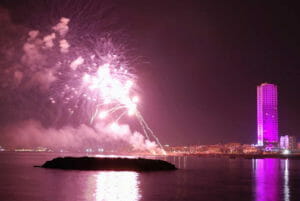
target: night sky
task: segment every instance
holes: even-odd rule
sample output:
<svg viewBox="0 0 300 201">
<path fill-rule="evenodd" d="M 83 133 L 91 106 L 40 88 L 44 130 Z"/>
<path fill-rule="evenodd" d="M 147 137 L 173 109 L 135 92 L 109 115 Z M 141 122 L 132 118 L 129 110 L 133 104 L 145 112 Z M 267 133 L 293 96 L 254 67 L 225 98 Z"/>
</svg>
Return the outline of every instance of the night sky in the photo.
<svg viewBox="0 0 300 201">
<path fill-rule="evenodd" d="M 279 96 L 279 124 L 280 134 L 296 135 L 300 139 L 300 126 L 299 122 L 300 104 L 299 88 L 300 84 L 300 36 L 300 19 L 296 4 L 280 1 L 168 1 L 149 1 L 131 0 L 129 1 L 114 1 L 114 15 L 118 17 L 118 23 L 124 27 L 128 43 L 134 50 L 133 52 L 142 58 L 134 66 L 137 72 L 141 99 L 140 109 L 151 127 L 163 144 L 177 145 L 210 144 L 233 142 L 238 142 L 250 144 L 256 143 L 256 86 L 264 82 L 278 84 Z M 28 9 L 28 1 L 1 1 L 2 7 L 9 11 L 15 24 L 35 28 L 35 23 L 39 18 L 51 20 L 63 12 L 53 14 L 53 9 L 48 9 L 45 4 L 41 4 L 32 9 Z M 1 125 L 9 124 L 4 116 L 10 116 L 12 122 L 16 115 L 11 114 L 12 110 L 4 110 L 10 103 L 5 102 L 1 107 Z M 66 9 L 66 18 L 73 11 Z M 96 5 L 98 1 L 89 1 Z"/>
</svg>

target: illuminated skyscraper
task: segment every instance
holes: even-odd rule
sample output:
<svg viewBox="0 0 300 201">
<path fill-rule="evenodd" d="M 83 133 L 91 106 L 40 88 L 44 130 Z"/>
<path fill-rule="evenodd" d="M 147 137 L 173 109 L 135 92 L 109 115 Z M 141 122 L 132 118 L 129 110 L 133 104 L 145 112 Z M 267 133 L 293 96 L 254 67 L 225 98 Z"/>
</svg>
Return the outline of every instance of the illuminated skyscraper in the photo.
<svg viewBox="0 0 300 201">
<path fill-rule="evenodd" d="M 277 86 L 273 84 L 264 83 L 257 87 L 257 126 L 258 144 L 259 146 L 272 147 L 277 147 L 278 145 L 278 110 L 277 105 L 278 107 L 277 94 Z"/>
</svg>

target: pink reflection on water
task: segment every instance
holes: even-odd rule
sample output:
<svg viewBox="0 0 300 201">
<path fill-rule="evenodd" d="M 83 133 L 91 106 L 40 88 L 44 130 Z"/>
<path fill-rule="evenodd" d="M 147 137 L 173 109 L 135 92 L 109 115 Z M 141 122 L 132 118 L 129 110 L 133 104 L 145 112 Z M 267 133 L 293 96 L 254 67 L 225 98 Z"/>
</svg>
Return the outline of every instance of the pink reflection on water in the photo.
<svg viewBox="0 0 300 201">
<path fill-rule="evenodd" d="M 139 187 L 138 173 L 134 172 L 124 171 L 119 172 L 113 171 L 108 171 L 106 172 L 101 172 L 96 175 L 96 186 L 95 195 L 96 201 L 136 201 L 140 200 L 141 197 Z"/>
<path fill-rule="evenodd" d="M 279 181 L 280 171 L 279 160 L 277 159 L 256 159 L 255 162 L 255 183 L 256 197 L 256 201 L 279 201 L 280 197 L 279 188 L 280 190 L 280 185 Z"/>
<path fill-rule="evenodd" d="M 284 172 L 284 201 L 290 201 L 290 196 L 289 181 L 289 160 L 287 159 L 286 158 L 282 164 Z"/>
</svg>

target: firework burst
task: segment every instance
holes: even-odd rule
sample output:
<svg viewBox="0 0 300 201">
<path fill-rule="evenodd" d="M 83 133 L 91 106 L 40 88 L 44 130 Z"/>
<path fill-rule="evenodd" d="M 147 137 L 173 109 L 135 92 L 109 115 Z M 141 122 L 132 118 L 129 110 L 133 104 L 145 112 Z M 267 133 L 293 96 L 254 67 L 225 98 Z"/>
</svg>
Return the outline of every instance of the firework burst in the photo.
<svg viewBox="0 0 300 201">
<path fill-rule="evenodd" d="M 136 91 L 136 87 L 137 78 L 125 57 L 122 46 L 115 46 L 112 39 L 107 35 L 95 40 L 93 45 L 94 49 L 89 45 L 87 46 L 75 44 L 68 40 L 69 24 L 70 20 L 67 18 L 61 18 L 60 22 L 56 25 L 52 27 L 52 32 L 46 34 L 42 34 L 36 30 L 30 31 L 26 42 L 23 46 L 23 50 L 25 53 L 22 58 L 22 62 L 31 68 L 21 69 L 14 72 L 14 80 L 25 85 L 30 86 L 37 84 L 42 91 L 46 91 L 50 94 L 48 101 L 52 104 L 59 105 L 62 109 L 67 111 L 69 116 L 78 116 L 84 122 L 92 127 L 99 122 L 104 123 L 110 127 L 113 131 L 117 131 L 121 126 L 118 122 L 125 116 L 136 117 L 146 138 L 145 143 L 151 144 L 151 153 L 161 153 L 165 154 L 164 150 L 159 141 L 147 124 L 138 109 L 140 99 Z M 156 145 L 153 145 L 155 141 Z"/>
</svg>

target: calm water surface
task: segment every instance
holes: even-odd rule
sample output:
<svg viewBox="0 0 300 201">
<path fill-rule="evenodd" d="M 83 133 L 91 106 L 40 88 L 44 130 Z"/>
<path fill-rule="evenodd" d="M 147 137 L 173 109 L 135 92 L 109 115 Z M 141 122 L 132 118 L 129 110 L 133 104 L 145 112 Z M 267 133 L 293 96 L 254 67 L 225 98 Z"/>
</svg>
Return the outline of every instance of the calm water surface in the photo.
<svg viewBox="0 0 300 201">
<path fill-rule="evenodd" d="M 191 201 L 195 200 L 212 201 L 238 201 L 242 200 L 257 201 L 300 201 L 300 160 L 274 159 L 258 159 L 254 160 L 240 159 L 212 158 L 184 157 L 168 157 L 164 159 L 177 165 L 180 169 L 176 171 L 143 173 L 131 172 L 99 171 L 70 171 L 35 168 L 32 165 L 41 165 L 47 160 L 51 159 L 58 156 L 58 154 L 52 153 L 8 153 L 2 152 L 0 155 L 0 200 L 3 201 L 151 201 L 160 200 L 164 201 L 173 200 L 182 200 Z"/>
</svg>

